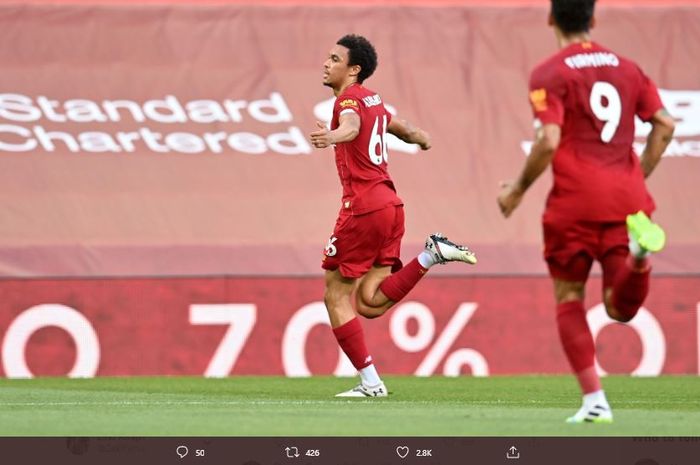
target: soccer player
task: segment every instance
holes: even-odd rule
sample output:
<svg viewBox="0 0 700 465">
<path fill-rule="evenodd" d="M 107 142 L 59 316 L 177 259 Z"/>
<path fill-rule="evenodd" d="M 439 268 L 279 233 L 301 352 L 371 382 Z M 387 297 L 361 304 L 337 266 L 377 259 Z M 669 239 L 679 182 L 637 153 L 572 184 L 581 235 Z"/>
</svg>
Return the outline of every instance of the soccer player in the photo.
<svg viewBox="0 0 700 465">
<path fill-rule="evenodd" d="M 379 94 L 363 86 L 363 82 L 374 73 L 377 65 L 377 57 L 374 47 L 366 38 L 356 35 L 345 35 L 331 49 L 323 67 L 323 84 L 331 88 L 336 96 L 330 130 L 317 121 L 318 129 L 309 135 L 312 145 L 318 148 L 335 146 L 335 159 L 343 191 L 339 216 L 325 250 L 322 266 L 325 270 L 325 302 L 334 334 L 340 346 L 360 374 L 361 382 L 357 387 L 336 396 L 343 397 L 383 397 L 389 393 L 379 376 L 366 346 L 363 331 L 356 313 L 369 318 L 379 317 L 409 292 L 433 265 L 454 261 L 476 264 L 476 256 L 466 247 L 455 244 L 439 234 L 428 235 L 424 251 L 403 268 L 400 259 L 400 242 L 404 233 L 404 209 L 387 170 L 386 134 L 390 133 L 409 143 L 417 144 L 425 151 L 431 147 L 428 133 L 404 120 L 394 118 L 385 108 Z M 351 295 L 355 292 L 355 308 Z"/>
<path fill-rule="evenodd" d="M 655 85 L 635 63 L 592 41 L 589 32 L 594 25 L 594 0 L 552 0 L 549 23 L 553 27 L 560 50 L 535 68 L 530 77 L 530 99 L 535 119 L 536 137 L 523 169 L 516 181 L 502 183 L 498 203 L 505 217 L 510 216 L 529 187 L 551 162 L 554 180 L 543 215 L 544 255 L 554 284 L 558 333 L 566 355 L 583 393 L 582 407 L 567 422 L 612 422 L 613 416 L 594 365 L 595 346 L 587 321 L 583 302 L 585 286 L 594 259 L 600 261 L 603 273 L 603 298 L 608 315 L 616 321 L 626 322 L 634 317 L 648 293 L 650 267 L 647 256 L 665 246 L 664 231 L 647 217 L 656 208 L 643 180 L 652 173 L 673 135 L 674 121 L 663 107 Z M 652 125 L 645 148 L 639 159 L 632 149 L 636 116 Z"/>
</svg>

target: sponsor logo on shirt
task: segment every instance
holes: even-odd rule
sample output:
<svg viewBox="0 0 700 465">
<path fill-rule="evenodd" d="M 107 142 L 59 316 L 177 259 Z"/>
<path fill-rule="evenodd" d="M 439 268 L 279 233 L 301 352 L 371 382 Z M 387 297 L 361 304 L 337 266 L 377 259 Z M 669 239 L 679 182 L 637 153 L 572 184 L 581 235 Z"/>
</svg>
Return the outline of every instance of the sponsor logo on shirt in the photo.
<svg viewBox="0 0 700 465">
<path fill-rule="evenodd" d="M 530 92 L 529 97 L 532 105 L 535 111 L 538 112 L 547 111 L 547 103 L 546 99 L 547 99 L 546 89 L 540 88 L 541 89 L 536 89 Z"/>
<path fill-rule="evenodd" d="M 167 95 L 141 100 L 133 100 L 118 94 L 107 100 L 70 97 L 59 99 L 50 95 L 31 96 L 12 92 L 5 87 L 0 94 L 0 154 L 7 152 L 52 152 L 133 154 L 154 153 L 218 154 L 234 153 L 253 154 L 277 153 L 287 155 L 311 154 L 312 148 L 301 129 L 294 123 L 295 117 L 281 92 L 273 91 L 266 98 L 254 99 L 250 94 L 238 99 L 225 98 L 218 100 L 203 97 L 196 100 L 187 100 L 177 95 Z"/>
</svg>

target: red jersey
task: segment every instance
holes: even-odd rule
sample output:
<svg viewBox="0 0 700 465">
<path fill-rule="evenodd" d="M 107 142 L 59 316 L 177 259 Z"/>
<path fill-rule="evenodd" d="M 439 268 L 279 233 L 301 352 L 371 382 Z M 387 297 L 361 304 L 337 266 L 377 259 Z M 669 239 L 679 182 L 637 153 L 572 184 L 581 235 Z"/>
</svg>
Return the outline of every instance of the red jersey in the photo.
<svg viewBox="0 0 700 465">
<path fill-rule="evenodd" d="M 331 131 L 339 126 L 339 117 L 346 112 L 354 112 L 359 115 L 361 124 L 359 133 L 355 139 L 349 142 L 335 144 L 335 156 L 337 168 L 343 190 L 341 214 L 345 212 L 354 215 L 360 215 L 392 205 L 402 205 L 401 199 L 397 196 L 395 188 L 387 169 L 386 129 L 391 119 L 391 115 L 385 108 L 378 94 L 358 84 L 353 84 L 337 97 L 334 105 Z"/>
<path fill-rule="evenodd" d="M 655 206 L 646 188 L 639 160 L 632 147 L 635 126 L 634 119 L 636 114 L 644 121 L 648 121 L 662 106 L 655 84 L 634 63 L 595 43 L 588 42 L 569 45 L 535 68 L 530 78 L 530 99 L 537 124 L 555 123 L 561 127 L 561 140 L 552 162 L 554 182 L 547 201 L 545 217 L 593 221 L 623 221 L 627 215 L 641 209 L 650 214 Z"/>
</svg>

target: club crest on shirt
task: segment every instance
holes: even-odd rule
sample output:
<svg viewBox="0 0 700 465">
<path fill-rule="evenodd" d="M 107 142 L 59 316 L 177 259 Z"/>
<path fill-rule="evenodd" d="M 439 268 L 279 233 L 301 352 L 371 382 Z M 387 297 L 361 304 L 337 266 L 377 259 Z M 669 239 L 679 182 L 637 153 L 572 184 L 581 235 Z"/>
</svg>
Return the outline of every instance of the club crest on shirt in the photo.
<svg viewBox="0 0 700 465">
<path fill-rule="evenodd" d="M 536 112 L 547 111 L 547 98 L 546 89 L 540 88 L 541 89 L 536 89 L 530 92 L 529 96 L 531 103 L 533 107 Z"/>
</svg>

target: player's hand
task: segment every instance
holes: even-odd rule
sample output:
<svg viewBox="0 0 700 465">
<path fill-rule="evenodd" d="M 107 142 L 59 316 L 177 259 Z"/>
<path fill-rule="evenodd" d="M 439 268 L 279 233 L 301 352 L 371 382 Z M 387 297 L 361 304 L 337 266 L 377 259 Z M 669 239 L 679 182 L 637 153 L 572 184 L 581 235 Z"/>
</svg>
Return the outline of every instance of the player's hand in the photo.
<svg viewBox="0 0 700 465">
<path fill-rule="evenodd" d="M 521 202 L 524 192 L 517 188 L 516 184 L 512 181 L 502 181 L 500 184 L 501 191 L 497 199 L 499 207 L 504 217 L 508 218 Z"/>
<path fill-rule="evenodd" d="M 423 131 L 422 132 L 422 139 L 419 143 L 420 148 L 425 151 L 430 149 L 432 145 L 431 144 L 431 140 L 430 136 L 427 132 Z"/>
<path fill-rule="evenodd" d="M 315 131 L 310 134 L 310 140 L 312 145 L 317 148 L 325 148 L 333 144 L 334 142 L 331 135 L 329 130 L 326 125 L 318 121 L 316 123 L 319 129 Z"/>
</svg>

